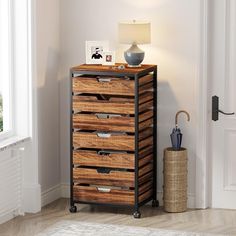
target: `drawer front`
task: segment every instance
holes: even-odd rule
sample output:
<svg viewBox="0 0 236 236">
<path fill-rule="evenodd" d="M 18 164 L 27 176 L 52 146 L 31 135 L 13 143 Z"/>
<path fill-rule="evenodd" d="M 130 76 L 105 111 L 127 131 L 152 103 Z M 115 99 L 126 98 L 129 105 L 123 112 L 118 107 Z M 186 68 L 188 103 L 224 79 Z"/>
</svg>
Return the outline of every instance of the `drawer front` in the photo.
<svg viewBox="0 0 236 236">
<path fill-rule="evenodd" d="M 132 190 L 128 190 L 106 189 L 104 192 L 104 189 L 98 187 L 82 186 L 76 186 L 76 184 L 73 188 L 73 193 L 75 200 L 80 201 L 88 202 L 105 203 L 118 204 L 133 205 L 134 203 L 134 191 Z"/>
<path fill-rule="evenodd" d="M 73 133 L 73 142 L 74 148 L 91 148 L 104 149 L 119 150 L 130 151 L 134 151 L 134 135 L 122 135 L 124 134 L 115 135 L 111 133 L 107 134 L 107 136 L 100 136 L 103 135 L 98 133 L 80 132 L 75 132 L 77 133 Z"/>
<path fill-rule="evenodd" d="M 84 184 L 104 185 L 109 186 L 117 186 L 124 187 L 122 186 L 130 187 L 134 187 L 134 172 L 122 171 L 114 170 L 107 168 L 82 168 L 78 167 L 80 168 L 74 168 L 73 171 L 73 176 L 74 182 Z"/>
<path fill-rule="evenodd" d="M 134 195 L 134 190 L 126 189 L 115 189 L 109 186 L 105 187 L 93 186 L 88 186 L 74 185 L 73 188 L 73 195 L 75 199 L 75 200 L 80 201 L 88 202 L 105 203 L 117 204 L 134 205 L 135 201 Z M 144 201 L 152 196 L 153 192 L 152 190 L 153 184 L 152 179 L 144 184 L 141 185 L 139 189 L 139 194 L 138 201 L 140 202 Z"/>
<path fill-rule="evenodd" d="M 74 96 L 73 101 L 73 109 L 76 111 L 92 112 L 103 113 L 108 113 L 127 114 L 134 114 L 135 111 L 134 106 L 134 101 L 129 101 L 120 99 L 114 100 L 97 100 L 96 98 L 90 97 L 86 97 Z"/>
<path fill-rule="evenodd" d="M 73 92 L 78 93 L 104 94 L 110 94 L 123 95 L 134 96 L 135 94 L 135 85 L 134 80 L 128 79 L 130 78 L 124 78 L 102 77 L 87 77 L 83 76 L 85 77 L 74 77 L 73 80 Z M 142 93 L 150 89 L 152 89 L 153 85 L 153 76 L 151 73 L 140 78 L 139 79 L 140 93 Z"/>
<path fill-rule="evenodd" d="M 108 131 L 112 131 L 123 132 L 121 131 L 128 132 L 134 132 L 134 117 L 120 116 L 112 116 L 100 114 L 77 114 L 73 115 L 73 127 L 76 128 L 84 130 L 89 130 Z"/>
<path fill-rule="evenodd" d="M 77 151 L 73 151 L 73 164 L 83 166 L 107 167 L 113 168 L 117 168 L 134 169 L 134 154 L 120 153 L 103 154 L 101 155 L 99 154 L 95 151 L 88 151 L 81 150 Z"/>
<path fill-rule="evenodd" d="M 124 78 L 98 77 L 77 77 L 73 78 L 73 91 L 75 92 L 82 93 L 103 94 L 110 94 L 125 95 L 134 96 L 134 80 L 128 80 L 128 78 Z"/>
</svg>

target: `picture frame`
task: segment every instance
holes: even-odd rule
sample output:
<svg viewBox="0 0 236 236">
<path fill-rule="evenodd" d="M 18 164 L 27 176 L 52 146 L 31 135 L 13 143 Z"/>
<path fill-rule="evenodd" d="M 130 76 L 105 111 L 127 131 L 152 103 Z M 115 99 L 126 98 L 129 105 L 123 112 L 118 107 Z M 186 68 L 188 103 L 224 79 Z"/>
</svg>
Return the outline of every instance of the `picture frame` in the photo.
<svg viewBox="0 0 236 236">
<path fill-rule="evenodd" d="M 105 51 L 107 52 L 103 52 L 103 61 L 102 65 L 115 65 L 115 52 L 113 51 Z"/>
<path fill-rule="evenodd" d="M 108 51 L 109 49 L 109 42 L 107 41 L 86 41 L 86 64 L 102 64 L 103 62 L 103 52 Z"/>
</svg>

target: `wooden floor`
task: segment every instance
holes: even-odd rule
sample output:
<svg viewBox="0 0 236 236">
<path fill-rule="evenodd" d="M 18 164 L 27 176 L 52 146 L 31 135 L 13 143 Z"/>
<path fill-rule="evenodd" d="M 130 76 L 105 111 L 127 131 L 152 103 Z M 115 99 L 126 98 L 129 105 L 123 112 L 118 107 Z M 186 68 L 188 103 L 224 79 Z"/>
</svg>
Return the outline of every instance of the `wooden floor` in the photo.
<svg viewBox="0 0 236 236">
<path fill-rule="evenodd" d="M 36 214 L 28 214 L 16 218 L 4 224 L 0 225 L 0 236 L 32 236 L 57 222 L 61 220 L 71 220 L 112 224 L 148 227 L 167 229 L 196 232 L 202 232 L 218 234 L 236 235 L 236 210 L 222 210 L 218 209 L 196 210 L 189 210 L 184 213 L 166 213 L 160 208 L 153 208 L 148 205 L 141 208 L 142 218 L 140 219 L 134 219 L 132 216 L 132 210 L 107 207 L 84 205 L 78 205 L 79 212 L 74 214 L 69 213 L 69 204 L 68 199 L 60 199 L 43 208 L 41 212 Z"/>
</svg>

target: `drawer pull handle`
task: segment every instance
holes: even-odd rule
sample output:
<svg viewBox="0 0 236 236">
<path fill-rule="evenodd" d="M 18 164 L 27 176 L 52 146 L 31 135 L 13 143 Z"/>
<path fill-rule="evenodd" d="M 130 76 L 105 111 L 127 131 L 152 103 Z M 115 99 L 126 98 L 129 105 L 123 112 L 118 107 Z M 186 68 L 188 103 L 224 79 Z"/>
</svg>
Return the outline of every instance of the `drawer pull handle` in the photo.
<svg viewBox="0 0 236 236">
<path fill-rule="evenodd" d="M 108 119 L 109 117 L 109 115 L 105 114 L 96 114 L 97 118 L 100 119 Z"/>
<path fill-rule="evenodd" d="M 111 82 L 111 78 L 105 78 L 97 77 L 98 82 Z"/>
<path fill-rule="evenodd" d="M 115 114 L 95 114 L 98 119 L 107 119 L 115 117 L 121 117 L 121 115 Z"/>
<path fill-rule="evenodd" d="M 99 153 L 98 151 L 98 155 L 103 156 L 109 156 L 111 154 L 109 153 Z"/>
<path fill-rule="evenodd" d="M 97 136 L 103 138 L 107 138 L 111 137 L 111 134 L 109 133 L 97 133 Z"/>
<path fill-rule="evenodd" d="M 107 193 L 111 191 L 111 189 L 107 188 L 97 187 L 97 189 L 99 192 L 103 192 Z"/>
<path fill-rule="evenodd" d="M 112 169 L 106 168 L 97 168 L 97 172 L 100 173 L 105 174 L 109 174 L 111 170 Z"/>
</svg>

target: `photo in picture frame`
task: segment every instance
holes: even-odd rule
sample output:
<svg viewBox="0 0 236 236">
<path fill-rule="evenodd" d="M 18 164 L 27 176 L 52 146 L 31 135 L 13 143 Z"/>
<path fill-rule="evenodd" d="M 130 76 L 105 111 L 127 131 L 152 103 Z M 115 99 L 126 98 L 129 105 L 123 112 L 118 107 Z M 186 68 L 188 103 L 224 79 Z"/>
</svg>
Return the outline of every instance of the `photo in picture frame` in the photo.
<svg viewBox="0 0 236 236">
<path fill-rule="evenodd" d="M 103 52 L 108 51 L 109 49 L 109 42 L 107 41 L 86 41 L 86 64 L 102 64 L 104 59 Z"/>
<path fill-rule="evenodd" d="M 106 65 L 115 65 L 115 52 L 113 51 L 106 51 L 108 52 L 103 52 L 103 63 L 101 64 Z"/>
</svg>

